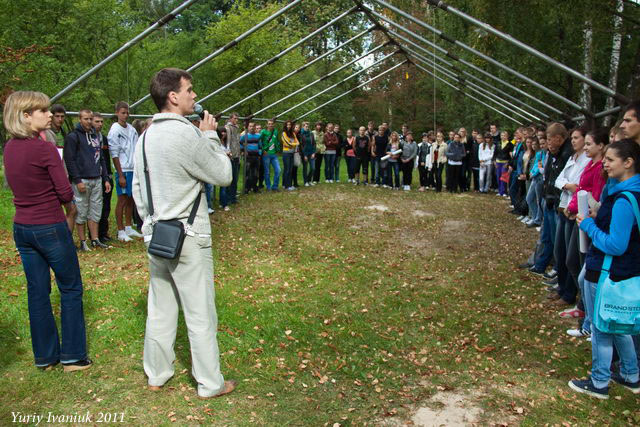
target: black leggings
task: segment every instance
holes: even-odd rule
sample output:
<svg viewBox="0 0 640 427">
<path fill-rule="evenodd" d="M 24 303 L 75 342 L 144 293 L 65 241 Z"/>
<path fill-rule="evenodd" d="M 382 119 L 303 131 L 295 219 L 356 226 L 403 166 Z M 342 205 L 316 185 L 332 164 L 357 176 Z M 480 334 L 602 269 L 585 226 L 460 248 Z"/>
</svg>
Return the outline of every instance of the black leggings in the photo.
<svg viewBox="0 0 640 427">
<path fill-rule="evenodd" d="M 419 166 L 418 169 L 419 173 L 420 185 L 422 187 L 427 187 L 429 183 L 428 181 L 429 173 L 427 169 L 423 166 Z"/>
<path fill-rule="evenodd" d="M 408 186 L 410 186 L 412 181 L 413 168 L 414 164 L 414 160 L 413 159 L 409 161 L 401 164 L 402 168 L 403 178 L 403 185 Z"/>
</svg>

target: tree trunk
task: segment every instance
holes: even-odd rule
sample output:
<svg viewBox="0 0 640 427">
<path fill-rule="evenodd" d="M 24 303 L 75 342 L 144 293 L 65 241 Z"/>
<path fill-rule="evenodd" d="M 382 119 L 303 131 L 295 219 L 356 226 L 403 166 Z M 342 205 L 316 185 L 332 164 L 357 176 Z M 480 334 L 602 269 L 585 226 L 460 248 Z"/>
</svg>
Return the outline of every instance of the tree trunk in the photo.
<svg viewBox="0 0 640 427">
<path fill-rule="evenodd" d="M 591 20 L 585 22 L 585 26 L 583 34 L 583 55 L 584 75 L 590 78 L 592 77 L 592 64 L 593 30 Z M 581 83 L 580 100 L 579 104 L 586 109 L 591 110 L 592 97 L 591 90 L 591 86 L 585 83 Z"/>
<path fill-rule="evenodd" d="M 612 43 L 612 50 L 610 64 L 610 73 L 608 86 L 615 91 L 617 90 L 617 85 L 619 64 L 622 40 L 622 17 L 619 15 L 614 15 L 614 31 Z M 620 14 L 622 14 L 624 10 L 624 0 L 616 0 L 616 11 Z M 605 111 L 614 107 L 614 100 L 612 97 L 608 97 L 605 106 Z M 603 123 L 605 127 L 609 127 L 613 116 L 606 116 Z"/>
<path fill-rule="evenodd" d="M 639 43 L 636 53 L 634 61 L 634 65 L 632 70 L 631 77 L 627 90 L 627 97 L 631 99 L 635 99 L 638 97 L 640 90 L 640 45 Z"/>
</svg>

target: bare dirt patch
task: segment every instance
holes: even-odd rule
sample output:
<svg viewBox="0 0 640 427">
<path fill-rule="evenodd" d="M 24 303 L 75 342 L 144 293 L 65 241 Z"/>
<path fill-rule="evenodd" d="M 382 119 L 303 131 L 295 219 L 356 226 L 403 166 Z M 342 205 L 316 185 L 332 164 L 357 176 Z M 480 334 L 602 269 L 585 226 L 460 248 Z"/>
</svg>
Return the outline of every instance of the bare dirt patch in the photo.
<svg viewBox="0 0 640 427">
<path fill-rule="evenodd" d="M 418 217 L 435 217 L 435 213 L 434 215 L 433 213 L 421 210 L 414 210 L 412 213 L 413 216 Z"/>
<path fill-rule="evenodd" d="M 378 204 L 374 204 L 374 205 L 367 206 L 366 209 L 374 211 L 382 212 L 386 212 L 389 211 L 389 207 L 385 206 L 387 205 Z"/>
<path fill-rule="evenodd" d="M 420 407 L 411 419 L 415 426 L 433 427 L 440 426 L 468 426 L 477 423 L 482 413 L 481 409 L 475 405 L 471 396 L 450 392 L 439 392 L 430 399 L 430 403 L 434 403 L 429 407 Z"/>
<path fill-rule="evenodd" d="M 458 220 L 446 220 L 443 225 L 443 231 L 446 233 L 458 231 L 461 231 L 464 227 L 466 225 L 466 221 Z"/>
</svg>

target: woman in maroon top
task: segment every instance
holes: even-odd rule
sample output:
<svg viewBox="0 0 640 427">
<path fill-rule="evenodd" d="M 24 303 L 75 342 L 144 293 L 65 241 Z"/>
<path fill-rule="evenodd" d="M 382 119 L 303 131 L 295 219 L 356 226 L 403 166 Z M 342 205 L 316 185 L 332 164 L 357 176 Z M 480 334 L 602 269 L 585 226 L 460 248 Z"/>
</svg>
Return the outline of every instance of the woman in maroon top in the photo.
<svg viewBox="0 0 640 427">
<path fill-rule="evenodd" d="M 14 196 L 13 200 L 16 210 L 13 229 L 16 246 L 20 254 L 27 281 L 28 305 L 33 352 L 36 366 L 46 370 L 61 362 L 65 372 L 87 369 L 92 363 L 87 356 L 85 325 L 82 300 L 83 288 L 76 250 L 61 205 L 72 211 L 73 193 L 57 150 L 52 144 L 39 138 L 39 132 L 50 128 L 52 115 L 49 111 L 50 100 L 47 96 L 38 92 L 18 91 L 8 96 L 3 113 L 4 125 L 12 139 L 7 142 L 4 151 L 5 176 Z M 54 271 L 60 293 L 62 338 L 60 342 L 50 300 L 50 268 Z"/>
</svg>

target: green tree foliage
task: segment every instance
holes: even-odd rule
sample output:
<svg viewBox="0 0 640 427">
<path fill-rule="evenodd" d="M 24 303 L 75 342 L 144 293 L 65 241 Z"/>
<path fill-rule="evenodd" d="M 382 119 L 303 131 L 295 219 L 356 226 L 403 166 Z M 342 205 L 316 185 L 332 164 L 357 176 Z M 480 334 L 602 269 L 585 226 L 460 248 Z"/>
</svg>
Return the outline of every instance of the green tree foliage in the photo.
<svg viewBox="0 0 640 427">
<path fill-rule="evenodd" d="M 51 96 L 181 3 L 176 0 L 0 0 L 3 25 L 0 29 L 0 94 L 20 89 L 41 90 Z M 200 0 L 173 20 L 103 68 L 60 100 L 71 111 L 85 107 L 110 113 L 118 100 L 136 101 L 147 94 L 150 77 L 163 66 L 187 68 L 226 44 L 286 4 L 286 0 Z M 453 6 L 513 36 L 577 70 L 582 71 L 582 32 L 585 21 L 593 22 L 593 78 L 601 82 L 608 82 L 614 0 L 449 0 Z M 479 96 L 465 97 L 410 65 L 401 68 L 307 117 L 311 121 L 318 120 L 339 122 L 345 127 L 356 127 L 370 120 L 391 122 L 395 127 L 405 122 L 418 131 L 440 126 L 449 127 L 461 125 L 479 127 L 496 120 L 506 128 L 516 125 L 481 105 Z M 202 97 L 258 66 L 355 4 L 352 0 L 306 0 L 295 8 L 193 72 L 196 92 Z M 425 0 L 387 0 L 452 37 L 496 59 L 574 101 L 579 98 L 580 82 L 505 41 L 450 14 L 429 6 Z M 205 108 L 218 112 L 350 38 L 371 24 L 364 14 L 355 12 L 297 49 L 206 101 Z M 251 114 L 346 63 L 369 48 L 388 40 L 379 30 L 374 32 L 241 105 L 237 109 L 242 115 Z M 431 32 L 369 1 L 365 3 L 408 28 L 410 32 L 428 38 L 453 53 L 572 115 L 577 113 L 561 102 L 462 49 L 434 36 Z M 633 19 L 640 20 L 640 8 L 628 3 L 624 23 L 618 89 L 636 98 L 640 79 L 634 79 L 634 70 L 640 69 L 640 42 Z M 294 118 L 335 97 L 403 59 L 397 56 L 286 114 L 282 119 Z M 369 57 L 259 115 L 272 117 L 337 82 L 374 60 Z M 593 108 L 598 111 L 604 107 L 606 96 L 593 90 Z M 144 102 L 134 113 L 152 113 L 155 109 L 151 102 Z M 392 51 L 393 47 L 389 46 L 375 55 L 375 60 Z M 477 73 L 458 63 L 458 68 Z"/>
</svg>

